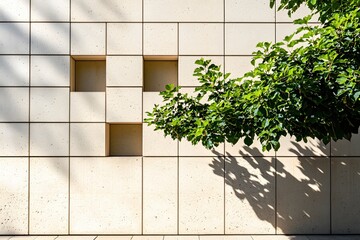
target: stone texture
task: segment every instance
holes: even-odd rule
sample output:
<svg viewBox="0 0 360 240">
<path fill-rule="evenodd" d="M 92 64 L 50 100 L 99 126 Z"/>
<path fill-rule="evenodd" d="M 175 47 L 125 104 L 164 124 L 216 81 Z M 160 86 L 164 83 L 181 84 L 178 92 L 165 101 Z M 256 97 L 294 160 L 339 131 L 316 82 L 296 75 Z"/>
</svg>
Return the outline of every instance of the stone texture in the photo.
<svg viewBox="0 0 360 240">
<path fill-rule="evenodd" d="M 243 139 L 240 139 L 234 146 L 233 144 L 226 142 L 225 145 L 225 152 L 227 156 L 271 156 L 275 157 L 275 152 L 273 149 L 269 151 L 262 151 L 262 146 L 260 142 L 260 141 L 255 140 L 251 146 L 248 146 L 245 144 Z"/>
<path fill-rule="evenodd" d="M 106 152 L 105 145 L 105 123 L 70 123 L 70 156 L 105 156 Z"/>
<path fill-rule="evenodd" d="M 70 212 L 70 234 L 94 234 L 98 233 L 105 234 L 141 234 L 141 188 L 141 170 L 142 166 L 141 162 L 141 158 L 71 158 L 71 163 Z"/>
<path fill-rule="evenodd" d="M 143 58 L 140 56 L 108 56 L 106 60 L 106 86 L 126 87 L 133 86 L 142 87 L 143 83 Z"/>
<path fill-rule="evenodd" d="M 275 22 L 275 14 L 276 10 L 275 7 L 271 9 L 269 6 L 269 0 L 225 0 L 225 13 L 226 11 L 225 20 L 227 22 Z"/>
<path fill-rule="evenodd" d="M 101 92 L 71 92 L 70 113 L 70 122 L 105 122 L 105 93 Z"/>
<path fill-rule="evenodd" d="M 29 54 L 29 48 L 30 50 L 29 43 L 29 23 L 0 23 L 0 36 L 2 36 L 0 39 L 0 54 Z"/>
<path fill-rule="evenodd" d="M 345 140 L 341 140 L 335 141 L 337 142 L 332 141 L 331 146 L 331 155 L 334 156 L 360 156 L 360 148 L 358 147 L 360 142 L 360 134 L 353 134 L 351 140 L 352 141 Z"/>
<path fill-rule="evenodd" d="M 29 89 L 24 87 L 25 88 L 16 88 L 6 87 L 4 88 L 0 88 L 0 122 L 24 122 L 28 121 L 29 115 Z"/>
<path fill-rule="evenodd" d="M 131 54 L 142 55 L 142 23 L 107 23 L 107 54 Z"/>
<path fill-rule="evenodd" d="M 28 230 L 28 162 L 28 158 L 15 158 L 0 158 L 0 210 L 0 235 L 27 234 Z"/>
<path fill-rule="evenodd" d="M 170 136 L 165 137 L 163 132 L 161 131 L 155 131 L 153 126 L 148 126 L 147 124 L 143 124 L 143 155 L 146 156 L 177 156 L 178 154 L 178 144 L 177 140 L 173 140 Z"/>
<path fill-rule="evenodd" d="M 181 157 L 179 159 L 179 234 L 224 234 L 224 182 L 223 173 L 215 174 L 210 166 L 213 162 L 213 158 L 209 157 L 205 158 Z M 216 160 L 223 164 L 223 159 L 219 158 Z"/>
<path fill-rule="evenodd" d="M 178 55 L 178 37 L 177 35 L 178 31 L 177 26 L 178 28 L 178 23 L 144 23 L 144 55 Z"/>
<path fill-rule="evenodd" d="M 27 56 L 0 56 L 0 86 L 28 86 L 29 84 L 29 57 Z"/>
<path fill-rule="evenodd" d="M 0 123 L 0 156 L 28 156 L 28 149 L 29 125 L 25 123 Z"/>
<path fill-rule="evenodd" d="M 0 21 L 28 21 L 29 19 L 29 5 L 30 5 L 28 0 L 2 0 L 0 3 L 0 10 L 1 8 L 0 15 Z"/>
<path fill-rule="evenodd" d="M 326 157 L 279 157 L 276 164 L 277 176 L 276 180 L 277 186 L 277 234 L 330 234 L 330 201 L 329 197 L 330 191 L 330 159 Z"/>
<path fill-rule="evenodd" d="M 67 21 L 71 20 L 69 18 L 70 0 L 45 0 L 47 1 L 39 0 L 31 0 L 31 20 L 34 21 Z"/>
<path fill-rule="evenodd" d="M 225 234 L 275 234 L 275 175 L 275 158 L 255 157 L 225 157 L 225 164 Z M 224 168 L 219 161 L 213 160 L 212 168 L 218 175 L 224 172 Z"/>
<path fill-rule="evenodd" d="M 177 232 L 177 203 L 178 196 L 177 193 L 177 169 L 178 165 L 176 157 L 159 157 L 155 158 L 145 157 L 143 160 L 143 202 L 143 224 L 144 228 L 143 230 L 144 234 L 172 234 Z"/>
<path fill-rule="evenodd" d="M 69 158 L 30 158 L 30 173 L 31 171 L 30 180 L 30 234 L 68 234 L 68 200 Z"/>
<path fill-rule="evenodd" d="M 282 137 L 280 140 L 281 147 L 280 148 L 276 153 L 277 156 L 330 156 L 330 144 L 326 145 L 325 145 L 320 141 L 318 139 L 314 139 L 308 138 L 308 142 L 306 143 L 302 141 L 298 142 L 296 142 L 295 137 L 290 137 L 289 135 L 285 137 Z"/>
<path fill-rule="evenodd" d="M 71 55 L 105 55 L 105 23 L 72 23 L 71 28 Z"/>
</svg>

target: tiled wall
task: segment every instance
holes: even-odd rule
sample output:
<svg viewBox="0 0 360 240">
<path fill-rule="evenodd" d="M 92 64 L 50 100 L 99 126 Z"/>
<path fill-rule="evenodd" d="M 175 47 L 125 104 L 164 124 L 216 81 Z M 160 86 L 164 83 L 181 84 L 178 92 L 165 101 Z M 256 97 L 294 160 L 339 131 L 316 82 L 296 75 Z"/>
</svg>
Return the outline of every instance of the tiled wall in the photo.
<svg viewBox="0 0 360 240">
<path fill-rule="evenodd" d="M 166 74 L 178 73 L 172 80 L 183 86 L 182 92 L 191 92 L 198 83 L 192 75 L 195 60 L 203 56 L 210 58 L 236 77 L 250 69 L 249 60 L 257 42 L 280 40 L 295 28 L 285 13 L 278 13 L 268 7 L 268 0 L 6 0 L 0 1 L 0 234 L 223 234 L 283 234 L 360 233 L 360 209 L 358 202 L 360 195 L 360 137 L 356 135 L 351 143 L 342 141 L 325 146 L 317 141 L 297 143 L 291 138 L 284 138 L 280 151 L 263 153 L 258 143 L 250 148 L 241 143 L 234 146 L 226 143 L 211 151 L 184 141 L 179 143 L 164 137 L 161 132 L 155 132 L 145 124 L 141 125 L 146 112 L 152 109 L 153 104 L 162 102 L 157 92 L 143 91 L 143 76 L 154 76 L 143 69 L 144 59 L 177 60 L 178 69 L 172 70 Z M 106 90 L 97 92 L 77 91 L 73 84 L 75 60 L 81 58 L 106 60 Z M 118 139 L 125 150 L 142 148 L 142 154 L 135 156 L 107 156 L 111 129 L 106 123 L 129 124 L 133 127 L 125 131 L 114 127 L 125 136 Z M 299 17 L 306 13 L 306 9 L 300 9 Z M 143 137 L 133 137 L 139 130 Z"/>
</svg>

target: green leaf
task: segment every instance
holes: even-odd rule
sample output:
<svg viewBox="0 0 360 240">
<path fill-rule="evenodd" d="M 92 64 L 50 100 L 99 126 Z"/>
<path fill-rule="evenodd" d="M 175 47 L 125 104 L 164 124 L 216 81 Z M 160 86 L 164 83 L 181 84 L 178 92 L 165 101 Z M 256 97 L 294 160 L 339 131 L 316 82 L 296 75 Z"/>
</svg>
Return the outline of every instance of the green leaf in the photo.
<svg viewBox="0 0 360 240">
<path fill-rule="evenodd" d="M 253 143 L 253 139 L 247 136 L 246 138 L 245 136 L 244 143 L 248 146 L 249 146 Z"/>
</svg>

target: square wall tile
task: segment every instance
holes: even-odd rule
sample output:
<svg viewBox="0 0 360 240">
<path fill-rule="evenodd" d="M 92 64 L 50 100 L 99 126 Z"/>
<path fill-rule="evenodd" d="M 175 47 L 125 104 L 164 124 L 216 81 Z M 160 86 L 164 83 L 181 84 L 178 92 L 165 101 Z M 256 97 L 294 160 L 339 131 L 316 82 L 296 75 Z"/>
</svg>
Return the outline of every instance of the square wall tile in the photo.
<svg viewBox="0 0 360 240">
<path fill-rule="evenodd" d="M 223 24 L 217 23 L 179 23 L 179 55 L 223 55 L 224 53 Z"/>
<path fill-rule="evenodd" d="M 69 156 L 69 123 L 30 123 L 30 156 Z"/>
<path fill-rule="evenodd" d="M 31 86 L 62 86 L 66 87 L 70 86 L 70 58 L 67 56 L 31 56 Z"/>
<path fill-rule="evenodd" d="M 142 55 L 142 23 L 107 23 L 107 54 L 131 54 Z"/>
<path fill-rule="evenodd" d="M 0 54 L 29 54 L 29 48 L 30 50 L 29 43 L 29 23 L 0 23 L 0 36 L 2 36 L 0 39 Z"/>
<path fill-rule="evenodd" d="M 198 144 L 194 145 L 190 142 L 185 139 L 182 139 L 179 143 L 179 155 L 182 156 L 214 156 L 223 155 L 224 149 L 224 143 L 219 144 L 219 146 L 212 149 L 207 149 L 199 142 Z"/>
<path fill-rule="evenodd" d="M 345 139 L 344 140 L 332 141 L 331 143 L 331 155 L 334 156 L 360 156 L 360 150 L 359 146 L 360 142 L 360 134 L 352 134 L 351 142 Z"/>
<path fill-rule="evenodd" d="M 69 36 L 70 32 L 70 23 L 31 23 L 31 54 L 69 54 L 70 50 L 69 48 L 70 40 Z"/>
<path fill-rule="evenodd" d="M 144 0 L 144 21 L 147 22 L 219 22 L 223 21 L 224 15 L 224 4 L 223 0 L 189 1 L 167 0 L 168 1 L 158 0 Z"/>
<path fill-rule="evenodd" d="M 330 159 L 326 157 L 278 157 L 276 165 L 277 175 L 276 181 L 277 189 L 277 234 L 330 234 L 330 200 L 329 196 L 330 192 Z"/>
<path fill-rule="evenodd" d="M 28 234 L 28 158 L 0 158 L 0 210 L 0 217 L 1 221 L 0 228 L 0 234 L 5 235 Z"/>
<path fill-rule="evenodd" d="M 31 20 L 34 21 L 69 21 L 70 5 L 70 0 L 31 0 Z"/>
<path fill-rule="evenodd" d="M 31 88 L 30 115 L 30 120 L 34 122 L 69 122 L 69 88 Z"/>
<path fill-rule="evenodd" d="M 146 156 L 177 156 L 178 154 L 178 142 L 177 140 L 173 140 L 170 136 L 165 137 L 163 131 L 160 130 L 156 131 L 154 130 L 154 126 L 148 126 L 147 124 L 143 124 L 143 155 Z"/>
<path fill-rule="evenodd" d="M 226 56 L 225 59 L 225 72 L 227 73 L 231 73 L 231 74 L 228 79 L 235 79 L 241 77 L 246 73 L 254 69 L 254 67 L 251 63 L 252 57 L 248 56 Z"/>
<path fill-rule="evenodd" d="M 270 24 L 244 23 L 229 23 L 225 25 L 225 55 L 252 55 L 253 52 L 256 51 L 256 46 L 258 42 L 263 42 L 265 41 L 274 43 L 275 39 L 275 24 L 269 23 Z"/>
<path fill-rule="evenodd" d="M 82 92 L 105 92 L 106 86 L 106 61 L 102 60 L 96 60 L 90 57 L 91 60 L 76 60 L 71 57 L 71 91 Z"/>
<path fill-rule="evenodd" d="M 145 60 L 144 63 L 144 92 L 157 92 L 164 91 L 167 84 L 172 84 L 177 87 L 178 83 L 178 60 Z"/>
<path fill-rule="evenodd" d="M 275 163 L 275 158 L 255 157 L 227 157 L 225 160 L 225 172 L 222 162 L 214 160 L 212 166 L 214 172 L 225 174 L 225 234 L 275 234 Z"/>
<path fill-rule="evenodd" d="M 142 156 L 142 124 L 109 124 L 108 129 L 107 128 L 108 134 L 107 139 L 109 142 L 109 152 L 110 156 Z"/>
<path fill-rule="evenodd" d="M 143 115 L 144 119 L 148 117 L 146 113 L 147 112 L 152 112 L 152 111 L 155 106 L 155 104 L 163 104 L 163 97 L 158 93 L 160 92 L 144 92 L 143 95 Z"/>
<path fill-rule="evenodd" d="M 106 59 L 106 86 L 120 86 L 124 87 L 129 86 L 133 86 L 142 87 L 143 71 L 143 58 L 140 56 L 108 56 Z"/>
<path fill-rule="evenodd" d="M 197 157 L 180 157 L 179 160 L 179 234 L 224 234 L 224 173 L 215 174 L 211 166 L 214 161 L 218 161 L 222 166 L 224 163 L 223 157 L 218 159 L 210 157 L 205 158 Z"/>
<path fill-rule="evenodd" d="M 105 123 L 70 123 L 70 156 L 105 156 L 106 151 L 105 146 Z"/>
<path fill-rule="evenodd" d="M 144 205 L 143 209 L 144 227 L 144 234 L 173 234 L 177 232 L 177 205 L 178 207 L 177 198 L 177 184 L 178 180 L 177 171 L 177 157 L 165 157 L 161 158 L 143 158 L 143 184 L 144 182 L 143 191 L 143 197 Z"/>
<path fill-rule="evenodd" d="M 0 123 L 0 142 L 2 143 L 0 146 L 0 156 L 28 156 L 28 141 L 29 133 L 28 135 L 29 128 L 29 124 L 21 123 Z"/>
<path fill-rule="evenodd" d="M 0 21 L 29 21 L 29 9 L 30 1 L 28 0 L 4 0 L 0 1 L 0 10 L 1 8 L 0 15 Z"/>
<path fill-rule="evenodd" d="M 275 152 L 272 148 L 270 151 L 262 151 L 262 146 L 260 141 L 255 139 L 252 145 L 248 146 L 244 143 L 244 139 L 242 137 L 234 146 L 233 144 L 226 142 L 225 145 L 225 152 L 227 156 L 234 156 L 232 157 L 239 156 L 256 156 L 254 157 L 263 156 L 270 156 L 275 157 Z"/>
<path fill-rule="evenodd" d="M 107 106 L 106 104 L 107 110 L 107 116 L 106 122 L 142 122 L 142 88 L 107 88 Z"/>
<path fill-rule="evenodd" d="M 178 55 L 178 28 L 177 30 L 178 24 L 176 23 L 144 23 L 144 55 Z"/>
<path fill-rule="evenodd" d="M 29 86 L 29 56 L 0 56 L 0 86 Z"/>
<path fill-rule="evenodd" d="M 0 122 L 12 122 L 10 121 L 19 122 L 27 122 L 29 115 L 29 88 L 16 88 L 7 87 L 3 88 L 0 88 Z"/>
<path fill-rule="evenodd" d="M 193 77 L 194 71 L 199 65 L 195 64 L 195 61 L 199 59 L 203 58 L 206 60 L 211 60 L 211 64 L 212 63 L 223 66 L 220 68 L 223 69 L 224 63 L 224 57 L 216 56 L 179 56 L 179 86 L 189 86 L 193 87 L 201 85 L 198 79 L 198 77 L 194 76 Z"/>
<path fill-rule="evenodd" d="M 105 55 L 105 23 L 71 23 L 71 55 Z"/>
<path fill-rule="evenodd" d="M 30 234 L 68 234 L 68 211 L 69 163 L 69 158 L 30 158 L 30 169 L 31 173 L 30 178 Z"/>
<path fill-rule="evenodd" d="M 70 106 L 70 122 L 105 122 L 105 92 L 71 92 L 71 98 L 70 96 L 71 101 Z"/>
<path fill-rule="evenodd" d="M 141 158 L 122 158 L 112 157 L 110 158 L 71 158 L 70 195 L 71 196 L 70 203 L 70 234 L 141 234 L 142 196 L 142 163 Z"/>
<path fill-rule="evenodd" d="M 121 21 L 123 22 L 142 21 L 142 0 L 124 0 L 120 1 L 116 0 L 105 0 L 107 1 L 99 0 L 91 0 L 93 1 L 85 0 L 71 0 L 71 20 L 74 21 L 97 22 L 101 22 Z"/>
<path fill-rule="evenodd" d="M 360 218 L 359 220 L 360 208 L 358 202 L 360 198 L 360 159 L 357 157 L 353 158 L 337 157 L 333 157 L 331 160 L 332 167 L 331 178 L 331 199 L 332 207 L 332 234 L 360 234 Z"/>
<path fill-rule="evenodd" d="M 275 15 L 276 7 L 270 9 L 270 2 L 267 0 L 225 0 L 225 13 L 226 11 L 225 20 L 227 22 L 275 22 Z"/>
<path fill-rule="evenodd" d="M 324 145 L 325 144 L 317 139 L 308 138 L 308 142 L 306 144 L 304 141 L 296 142 L 295 137 L 291 137 L 288 135 L 286 136 L 281 138 L 280 141 L 280 148 L 276 153 L 277 156 L 330 156 L 330 144 Z"/>
</svg>

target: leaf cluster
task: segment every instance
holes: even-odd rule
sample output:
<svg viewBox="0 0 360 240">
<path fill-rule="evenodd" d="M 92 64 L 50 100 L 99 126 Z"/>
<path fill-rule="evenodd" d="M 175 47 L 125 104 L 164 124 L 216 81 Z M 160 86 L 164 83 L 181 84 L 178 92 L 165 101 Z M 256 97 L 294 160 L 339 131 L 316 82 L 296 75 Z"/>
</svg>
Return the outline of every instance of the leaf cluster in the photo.
<svg viewBox="0 0 360 240">
<path fill-rule="evenodd" d="M 220 67 L 208 60 L 200 59 L 195 62 L 198 66 L 194 72 L 202 86 L 196 88 L 194 94 L 182 93 L 180 88 L 168 85 L 165 91 L 161 93 L 164 99 L 164 105 L 156 105 L 152 112 L 148 113 L 147 123 L 155 125 L 155 130 L 162 130 L 174 139 L 186 139 L 194 144 L 201 142 L 206 148 L 211 148 L 225 141 L 235 144 L 242 137 L 246 145 L 251 145 L 257 136 L 264 150 L 279 149 L 281 137 L 289 134 L 296 137 L 297 142 L 303 139 L 306 143 L 308 137 L 320 139 L 326 144 L 331 140 L 350 139 L 352 133 L 357 133 L 360 125 L 360 28 L 359 24 L 360 14 L 358 0 L 347 1 L 348 5 L 342 11 L 334 10 L 342 1 L 300 0 L 282 0 L 280 7 L 293 11 L 297 9 L 299 3 L 306 2 L 310 7 L 320 13 L 320 17 L 327 16 L 320 26 L 308 25 L 311 15 L 296 21 L 300 26 L 296 32 L 277 43 L 262 42 L 257 45 L 258 49 L 254 54 L 252 62 L 254 69 L 240 78 L 230 79 L 230 73 L 223 74 Z"/>
</svg>

